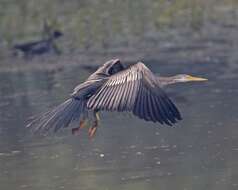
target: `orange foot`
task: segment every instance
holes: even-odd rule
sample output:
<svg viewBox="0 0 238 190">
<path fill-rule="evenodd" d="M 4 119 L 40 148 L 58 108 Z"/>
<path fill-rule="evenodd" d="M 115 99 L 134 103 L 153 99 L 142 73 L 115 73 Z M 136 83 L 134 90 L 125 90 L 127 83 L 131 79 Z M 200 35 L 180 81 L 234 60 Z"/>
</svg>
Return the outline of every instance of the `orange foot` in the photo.
<svg viewBox="0 0 238 190">
<path fill-rule="evenodd" d="M 84 128 L 85 124 L 85 120 L 81 120 L 80 123 L 79 129 L 80 127 L 80 129 Z"/>
<path fill-rule="evenodd" d="M 72 128 L 72 134 L 74 135 L 79 134 L 79 130 L 83 128 L 84 128 L 85 120 L 81 120 L 80 122 L 80 126 L 75 128 Z"/>
<path fill-rule="evenodd" d="M 98 127 L 92 126 L 94 127 L 90 127 L 88 131 L 89 137 L 89 138 L 93 138 L 96 132 L 97 128 Z"/>
</svg>

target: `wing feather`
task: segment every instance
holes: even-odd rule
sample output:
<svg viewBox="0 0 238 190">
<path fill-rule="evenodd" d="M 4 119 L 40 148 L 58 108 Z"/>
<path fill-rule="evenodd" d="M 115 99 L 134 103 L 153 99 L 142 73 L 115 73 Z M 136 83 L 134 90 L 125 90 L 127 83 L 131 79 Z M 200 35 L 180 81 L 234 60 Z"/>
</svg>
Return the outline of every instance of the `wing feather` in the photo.
<svg viewBox="0 0 238 190">
<path fill-rule="evenodd" d="M 100 89 L 91 97 L 89 99 L 87 103 L 87 108 L 95 110 L 120 111 L 129 111 L 140 118 L 148 121 L 159 122 L 163 124 L 171 125 L 182 119 L 180 114 L 178 110 L 174 104 L 167 96 L 161 88 L 155 75 L 142 63 L 138 63 L 134 65 L 107 78 L 107 79 Z"/>
<path fill-rule="evenodd" d="M 124 87 L 121 83 L 119 86 L 119 87 L 118 91 L 119 90 L 118 94 L 114 103 L 114 107 L 116 108 L 116 111 L 119 111 L 119 105 L 122 97 L 122 93 L 124 92 L 122 92 Z"/>
<path fill-rule="evenodd" d="M 94 105 L 98 107 L 98 109 L 101 109 L 101 104 L 103 100 L 106 96 L 105 96 L 108 91 L 104 89 L 107 89 L 109 87 L 105 86 L 104 88 L 96 98 L 95 96 L 95 100 L 93 101 L 95 101 Z"/>
<path fill-rule="evenodd" d="M 124 86 L 124 89 L 122 90 L 123 94 L 122 93 L 122 98 L 119 105 L 119 110 L 124 111 L 125 110 L 126 102 L 126 98 L 129 88 L 129 82 L 127 81 Z"/>
<path fill-rule="evenodd" d="M 138 100 L 137 100 L 140 105 L 139 110 L 140 116 L 143 120 L 143 118 L 147 121 L 149 121 L 148 114 L 148 112 L 146 104 L 146 93 L 144 91 L 144 87 L 141 87 L 140 96 Z"/>
<path fill-rule="evenodd" d="M 161 116 L 161 114 L 158 108 L 157 107 L 155 98 L 157 97 L 151 96 L 152 107 L 154 114 L 155 112 L 156 120 L 162 124 L 163 124 L 163 120 Z"/>
<path fill-rule="evenodd" d="M 111 97 L 110 104 L 108 105 L 108 109 L 111 110 L 115 111 L 116 109 L 116 107 L 114 107 L 114 104 L 117 97 L 118 91 L 119 93 L 118 89 L 120 89 L 118 87 L 120 86 L 116 85 L 114 86 L 112 92 L 113 90 L 113 95 Z"/>
<path fill-rule="evenodd" d="M 150 99 L 148 90 L 144 90 L 145 98 L 144 96 L 145 100 L 145 105 L 144 105 L 146 108 L 146 113 L 148 120 L 155 121 L 150 111 Z"/>
<path fill-rule="evenodd" d="M 156 122 L 157 120 L 155 114 L 154 110 L 153 112 L 152 101 L 152 95 L 150 94 L 148 94 L 147 99 L 149 110 L 150 117 L 151 117 L 153 122 Z M 147 93 L 149 93 L 148 91 Z"/>
</svg>

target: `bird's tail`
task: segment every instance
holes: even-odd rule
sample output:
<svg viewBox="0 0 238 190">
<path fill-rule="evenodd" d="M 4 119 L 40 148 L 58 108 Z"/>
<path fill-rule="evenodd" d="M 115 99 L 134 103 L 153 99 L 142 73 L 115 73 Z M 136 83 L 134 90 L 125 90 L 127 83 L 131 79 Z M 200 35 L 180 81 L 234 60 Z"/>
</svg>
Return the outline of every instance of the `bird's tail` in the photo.
<svg viewBox="0 0 238 190">
<path fill-rule="evenodd" d="M 55 132 L 61 128 L 69 126 L 69 125 L 72 121 L 79 120 L 82 114 L 86 114 L 87 111 L 86 106 L 86 102 L 79 99 L 71 98 L 70 98 L 58 106 L 54 108 L 54 109 L 34 118 L 33 119 L 27 126 L 28 127 L 32 127 L 34 132 L 40 131 L 45 132 L 50 131 L 48 130 L 53 129 Z"/>
</svg>

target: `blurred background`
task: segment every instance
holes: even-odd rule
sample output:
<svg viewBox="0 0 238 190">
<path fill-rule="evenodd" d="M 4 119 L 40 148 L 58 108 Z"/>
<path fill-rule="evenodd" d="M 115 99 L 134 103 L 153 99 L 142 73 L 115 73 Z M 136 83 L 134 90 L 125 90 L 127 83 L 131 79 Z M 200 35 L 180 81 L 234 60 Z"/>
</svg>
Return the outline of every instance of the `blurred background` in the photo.
<svg viewBox="0 0 238 190">
<path fill-rule="evenodd" d="M 237 84 L 238 60 L 238 1 L 234 0 L 145 0 L 130 1 L 102 0 L 0 0 L 0 189 L 13 189 L 45 190 L 60 189 L 77 190 L 156 189 L 166 190 L 170 189 L 185 190 L 234 190 L 238 188 L 238 106 L 238 88 Z M 43 112 L 65 100 L 76 85 L 86 79 L 99 65 L 112 58 L 118 58 L 128 65 L 142 60 L 155 74 L 166 76 L 182 73 L 209 78 L 208 83 L 179 85 L 164 89 L 179 107 L 184 119 L 174 127 L 167 127 L 137 119 L 130 114 L 102 113 L 100 128 L 93 140 L 89 140 L 85 130 L 78 136 L 72 136 L 69 128 L 56 133 L 45 136 L 33 134 L 25 127 L 30 116 Z"/>
</svg>

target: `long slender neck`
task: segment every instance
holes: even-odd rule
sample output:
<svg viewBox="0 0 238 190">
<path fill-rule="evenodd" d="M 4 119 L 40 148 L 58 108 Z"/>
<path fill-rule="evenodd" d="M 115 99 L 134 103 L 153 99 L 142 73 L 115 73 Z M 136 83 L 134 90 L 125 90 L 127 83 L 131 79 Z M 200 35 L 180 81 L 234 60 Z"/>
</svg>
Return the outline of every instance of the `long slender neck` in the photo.
<svg viewBox="0 0 238 190">
<path fill-rule="evenodd" d="M 159 83 L 162 87 L 168 85 L 172 84 L 177 83 L 175 79 L 175 76 L 171 76 L 173 77 L 157 77 L 157 79 Z"/>
</svg>

